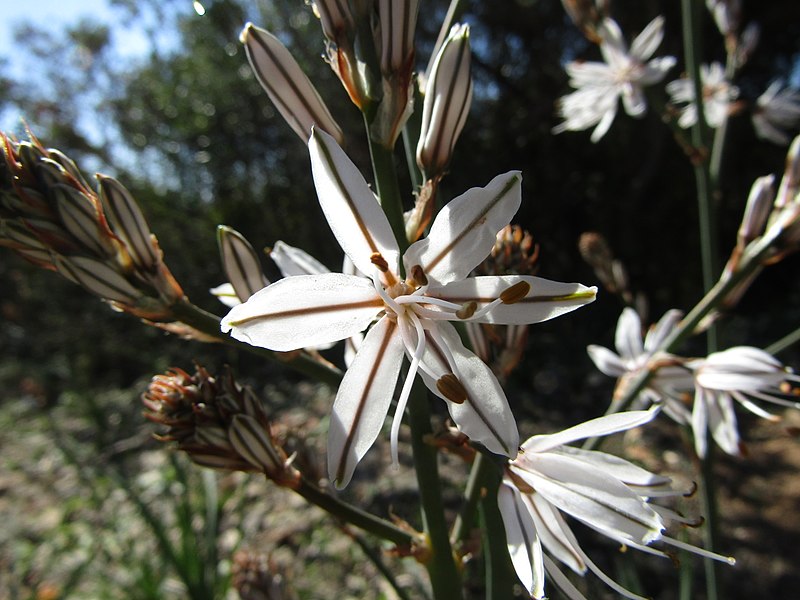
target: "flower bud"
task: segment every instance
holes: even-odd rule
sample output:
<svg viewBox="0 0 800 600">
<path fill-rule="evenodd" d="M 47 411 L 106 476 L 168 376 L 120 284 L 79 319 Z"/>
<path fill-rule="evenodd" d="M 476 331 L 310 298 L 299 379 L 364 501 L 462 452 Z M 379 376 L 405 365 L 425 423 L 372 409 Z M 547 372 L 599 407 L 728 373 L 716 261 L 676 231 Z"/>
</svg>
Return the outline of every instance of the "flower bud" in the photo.
<svg viewBox="0 0 800 600">
<path fill-rule="evenodd" d="M 349 35 L 355 28 L 354 18 L 347 0 L 315 0 L 312 4 L 313 11 L 320 20 L 324 36 L 330 41 L 339 45 L 344 37 L 349 37 Z"/>
<path fill-rule="evenodd" d="M 414 49 L 414 37 L 419 5 L 419 0 L 378 0 L 378 16 L 380 25 L 381 39 L 380 59 L 381 71 L 385 74 L 401 71 L 409 68 L 409 62 L 413 61 Z"/>
<path fill-rule="evenodd" d="M 471 60 L 469 38 L 469 27 L 465 25 L 455 25 L 433 62 L 426 85 L 422 116 L 422 123 L 417 152 L 417 163 L 429 179 L 442 174 L 450 161 L 456 141 L 466 121 L 471 103 L 473 86 L 470 70 Z"/>
<path fill-rule="evenodd" d="M 142 212 L 138 204 L 128 190 L 121 184 L 113 178 L 97 174 L 97 179 L 100 186 L 100 197 L 108 217 L 116 233 L 126 244 L 130 255 L 136 267 L 143 271 L 150 271 L 155 269 L 160 261 L 160 254 L 154 242 L 153 236 Z"/>
<path fill-rule="evenodd" d="M 223 266 L 227 277 L 240 301 L 245 302 L 256 292 L 265 287 L 269 282 L 263 273 L 258 256 L 252 246 L 240 233 L 229 227 L 220 225 L 217 229 L 217 238 Z"/>
<path fill-rule="evenodd" d="M 766 222 L 771 210 L 774 197 L 774 176 L 770 175 L 756 179 L 749 194 L 743 218 L 737 236 L 737 244 L 741 250 L 751 241 L 763 233 Z"/>
<path fill-rule="evenodd" d="M 240 40 L 244 44 L 248 59 L 257 78 L 283 117 L 302 140 L 307 143 L 313 125 L 332 135 L 340 144 L 343 140 L 343 133 L 313 85 L 289 51 L 278 38 L 265 30 L 248 23 L 241 33 Z"/>
</svg>

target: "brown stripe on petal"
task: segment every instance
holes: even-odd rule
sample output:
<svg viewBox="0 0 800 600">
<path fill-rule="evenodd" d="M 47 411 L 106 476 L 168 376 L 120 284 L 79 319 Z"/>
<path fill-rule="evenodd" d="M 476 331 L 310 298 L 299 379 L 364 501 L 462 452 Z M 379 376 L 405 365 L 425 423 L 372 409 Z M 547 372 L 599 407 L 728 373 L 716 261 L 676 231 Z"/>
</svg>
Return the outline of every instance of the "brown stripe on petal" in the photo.
<svg viewBox="0 0 800 600">
<path fill-rule="evenodd" d="M 467 389 L 463 387 L 460 380 L 455 379 L 464 390 L 464 400 L 460 403 L 448 398 L 455 403 L 459 404 L 466 402 L 475 412 L 486 427 L 497 440 L 506 452 L 510 454 L 513 450 L 508 447 L 503 438 L 489 420 L 481 409 L 479 405 L 470 395 Z M 442 361 L 445 365 L 449 364 L 444 353 L 435 340 L 430 334 L 430 332 L 426 331 L 426 338 L 427 344 L 426 349 L 431 349 Z M 437 390 L 438 388 L 438 382 L 448 375 L 446 375 L 437 381 Z M 445 393 L 439 390 L 441 394 L 447 397 Z"/>
<path fill-rule="evenodd" d="M 429 272 L 450 253 L 463 239 L 468 234 L 474 229 L 485 222 L 486 216 L 520 181 L 520 177 L 517 173 L 509 181 L 491 201 L 487 203 L 483 210 L 479 213 L 474 218 L 463 231 L 457 233 L 449 244 L 437 255 L 432 258 L 424 267 Z"/>
<path fill-rule="evenodd" d="M 562 302 L 592 298 L 596 297 L 596 292 L 590 290 L 563 295 L 536 295 L 523 298 L 514 302 L 516 304 L 531 304 L 553 302 Z M 434 297 L 457 304 L 464 304 L 468 302 L 475 302 L 479 304 L 488 304 L 497 299 L 493 297 L 463 296 L 447 296 L 436 294 Z M 501 293 L 500 298 L 502 299 L 503 293 L 508 292 L 511 288 Z"/>
<path fill-rule="evenodd" d="M 254 321 L 278 318 L 292 317 L 350 309 L 357 309 L 370 307 L 381 308 L 384 306 L 383 300 L 379 298 L 358 302 L 338 304 L 329 304 L 320 306 L 305 308 L 287 310 L 270 313 L 256 315 L 231 322 L 229 324 L 234 327 Z"/>
<path fill-rule="evenodd" d="M 348 432 L 342 450 L 338 463 L 338 469 L 336 475 L 336 482 L 342 481 L 344 476 L 344 470 L 346 466 L 347 456 L 353 444 L 355 435 L 358 429 L 362 415 L 366 407 L 368 397 L 373 386 L 387 347 L 392 339 L 396 332 L 397 325 L 396 321 L 389 321 L 387 329 L 382 341 L 374 363 L 370 371 L 359 400 L 357 409 L 354 416 L 353 425 Z"/>
</svg>

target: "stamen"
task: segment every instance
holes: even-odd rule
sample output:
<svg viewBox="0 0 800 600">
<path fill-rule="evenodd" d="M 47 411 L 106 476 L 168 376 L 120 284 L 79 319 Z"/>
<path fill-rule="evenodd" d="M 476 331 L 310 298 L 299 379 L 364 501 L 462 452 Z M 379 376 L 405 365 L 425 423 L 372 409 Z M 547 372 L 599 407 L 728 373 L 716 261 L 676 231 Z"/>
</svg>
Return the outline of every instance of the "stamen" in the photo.
<svg viewBox="0 0 800 600">
<path fill-rule="evenodd" d="M 461 404 L 467 400 L 468 396 L 467 392 L 463 385 L 453 373 L 447 373 L 437 380 L 436 385 L 437 389 L 449 400 L 457 404 Z"/>
<path fill-rule="evenodd" d="M 425 350 L 425 333 L 419 320 L 413 312 L 408 312 L 409 319 L 416 329 L 417 337 L 417 343 L 414 353 L 411 358 L 411 363 L 400 393 L 392 423 L 390 437 L 390 445 L 392 462 L 395 467 L 399 467 L 398 445 L 399 429 L 405 409 L 420 362 Z M 405 339 L 406 336 L 402 335 L 404 323 L 398 322 L 398 326 L 401 330 L 401 336 Z"/>
<path fill-rule="evenodd" d="M 456 316 L 461 320 L 468 319 L 473 316 L 477 309 L 477 303 L 474 301 L 469 301 L 463 305 L 456 313 Z"/>
<path fill-rule="evenodd" d="M 730 556 L 726 556 L 703 549 L 667 536 L 662 536 L 661 540 L 665 543 L 703 557 L 712 559 L 721 562 L 725 562 L 732 566 L 736 564 L 736 559 Z"/>
<path fill-rule="evenodd" d="M 383 273 L 386 273 L 388 270 L 388 263 L 382 255 L 378 252 L 374 252 L 370 257 L 370 261 Z"/>
<path fill-rule="evenodd" d="M 511 286 L 502 292 L 499 297 L 502 302 L 507 305 L 516 303 L 522 300 L 527 296 L 531 289 L 531 285 L 526 281 L 519 281 L 519 282 Z"/>
<path fill-rule="evenodd" d="M 420 286 L 428 286 L 428 280 L 421 265 L 414 265 L 410 271 L 411 278 L 414 282 Z"/>
<path fill-rule="evenodd" d="M 375 289 L 378 294 L 384 302 L 396 315 L 404 311 L 399 305 L 386 291 L 379 280 L 376 272 L 372 277 Z"/>
</svg>

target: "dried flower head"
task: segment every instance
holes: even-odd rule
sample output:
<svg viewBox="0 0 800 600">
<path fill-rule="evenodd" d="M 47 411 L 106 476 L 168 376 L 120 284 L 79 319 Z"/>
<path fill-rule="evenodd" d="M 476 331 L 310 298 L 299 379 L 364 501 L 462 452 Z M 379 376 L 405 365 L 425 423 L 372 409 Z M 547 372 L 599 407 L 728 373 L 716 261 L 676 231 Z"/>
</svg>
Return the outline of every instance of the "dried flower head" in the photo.
<svg viewBox="0 0 800 600">
<path fill-rule="evenodd" d="M 174 441 L 195 463 L 213 468 L 254 472 L 263 472 L 271 479 L 282 485 L 290 486 L 299 479 L 299 474 L 291 465 L 284 451 L 272 435 L 270 420 L 251 388 L 238 385 L 229 369 L 222 377 L 214 378 L 202 366 L 197 366 L 193 376 L 178 368 L 170 369 L 167 373 L 154 376 L 142 399 L 147 411 L 145 415 L 149 420 L 167 426 L 167 431 L 157 437 L 164 441 Z"/>
</svg>

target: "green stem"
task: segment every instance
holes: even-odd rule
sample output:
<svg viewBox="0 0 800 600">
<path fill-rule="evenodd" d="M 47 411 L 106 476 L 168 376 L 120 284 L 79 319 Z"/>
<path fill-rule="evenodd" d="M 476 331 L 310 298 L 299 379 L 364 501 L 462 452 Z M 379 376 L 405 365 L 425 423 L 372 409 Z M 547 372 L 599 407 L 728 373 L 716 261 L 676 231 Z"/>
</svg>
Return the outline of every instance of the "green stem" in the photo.
<svg viewBox="0 0 800 600">
<path fill-rule="evenodd" d="M 220 327 L 220 318 L 192 304 L 188 299 L 184 298 L 176 303 L 171 308 L 173 316 L 181 322 L 221 342 L 238 349 L 262 356 L 286 366 L 311 378 L 335 388 L 341 381 L 342 375 L 341 371 L 329 365 L 317 361 L 304 353 L 281 353 L 243 343 L 221 332 Z"/>
<path fill-rule="evenodd" d="M 486 476 L 486 485 L 479 501 L 479 512 L 482 528 L 482 544 L 484 555 L 486 591 L 486 600 L 505 600 L 514 597 L 513 590 L 518 579 L 511 562 L 506 541 L 504 524 L 497 502 L 497 494 L 501 479 L 500 472 L 496 469 L 490 469 Z M 490 460 L 485 461 L 491 464 Z"/>
<path fill-rule="evenodd" d="M 700 63 L 701 23 L 704 7 L 700 0 L 682 0 L 683 37 L 686 68 L 693 83 L 697 118 L 691 132 L 693 144 L 698 148 L 705 148 L 709 139 L 709 132 L 705 117 Z M 712 179 L 709 165 L 702 152 L 702 161 L 696 161 L 694 166 L 697 191 L 703 282 L 704 292 L 711 290 L 720 270 L 716 247 L 716 221 L 715 208 L 712 196 Z M 716 513 L 713 472 L 713 454 L 710 450 L 702 460 L 701 474 L 706 524 L 704 531 L 706 550 L 715 550 Z M 716 565 L 712 559 L 704 559 L 708 600 L 718 599 Z M 707 332 L 707 347 L 709 353 L 717 350 L 717 333 L 713 323 Z M 725 134 L 723 129 L 716 141 L 720 146 L 711 150 L 717 162 L 716 169 L 720 167 L 723 139 Z M 704 435 L 696 431 L 695 435 Z"/>
<path fill-rule="evenodd" d="M 462 599 L 461 574 L 456 564 L 448 533 L 441 491 L 441 482 L 438 471 L 437 452 L 435 448 L 426 442 L 426 437 L 432 435 L 427 395 L 423 386 L 418 381 L 414 384 L 408 403 L 408 412 L 414 461 L 421 503 L 423 523 L 430 547 L 430 553 L 426 565 L 436 600 Z"/>
<path fill-rule="evenodd" d="M 713 551 L 717 547 L 718 531 L 718 515 L 714 471 L 714 456 L 716 449 L 710 432 L 706 432 L 707 439 L 705 456 L 701 460 L 701 484 L 700 489 L 703 506 L 703 514 L 705 518 L 705 524 L 702 529 L 705 549 Z M 714 600 L 720 596 L 717 579 L 717 562 L 710 558 L 704 558 L 705 579 L 707 596 L 708 600 Z"/>
<path fill-rule="evenodd" d="M 415 536 L 406 530 L 399 527 L 390 522 L 375 516 L 346 503 L 329 494 L 304 478 L 302 478 L 299 483 L 288 487 L 299 494 L 310 503 L 321 508 L 331 515 L 342 521 L 360 528 L 398 546 L 410 549 L 415 541 Z"/>
<path fill-rule="evenodd" d="M 477 453 L 473 462 L 465 490 L 465 500 L 461 512 L 456 518 L 450 538 L 452 544 L 456 546 L 467 538 L 473 525 L 482 490 L 486 489 L 487 481 L 492 472 L 491 462 L 482 453 Z"/>
<path fill-rule="evenodd" d="M 800 328 L 798 328 L 772 344 L 764 350 L 768 353 L 774 355 L 778 354 L 787 348 L 800 341 Z"/>
<path fill-rule="evenodd" d="M 381 555 L 381 552 L 372 547 L 362 536 L 345 528 L 345 532 L 351 539 L 355 541 L 367 558 L 391 586 L 400 600 L 412 600 L 405 589 L 401 587 L 394 574 L 385 563 Z"/>
<path fill-rule="evenodd" d="M 393 151 L 374 140 L 371 134 L 370 127 L 365 118 L 368 134 L 369 145 L 377 191 L 382 206 L 391 226 L 401 252 L 408 247 L 403 214 L 403 205 L 399 189 Z"/>
</svg>

